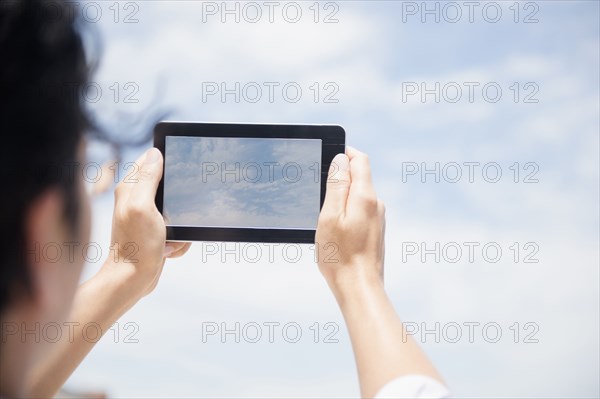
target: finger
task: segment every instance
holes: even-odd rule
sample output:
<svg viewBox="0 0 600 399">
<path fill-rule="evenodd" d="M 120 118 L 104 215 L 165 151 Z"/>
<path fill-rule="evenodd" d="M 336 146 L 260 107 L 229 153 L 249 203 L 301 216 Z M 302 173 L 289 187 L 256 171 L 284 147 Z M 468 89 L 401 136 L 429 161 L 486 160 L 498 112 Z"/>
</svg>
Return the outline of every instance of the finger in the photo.
<svg viewBox="0 0 600 399">
<path fill-rule="evenodd" d="M 164 255 L 165 257 L 170 255 L 178 251 L 185 246 L 186 242 L 173 242 L 169 241 L 165 243 L 164 251 Z"/>
<path fill-rule="evenodd" d="M 346 146 L 346 154 L 349 158 L 351 160 L 356 156 L 363 153 L 359 151 L 355 148 L 351 146 Z"/>
<path fill-rule="evenodd" d="M 100 177 L 98 181 L 92 183 L 91 193 L 93 196 L 105 193 L 107 191 L 111 188 L 113 181 L 111 174 L 111 168 L 116 161 L 112 160 L 105 162 L 101 167 L 100 172 Z"/>
<path fill-rule="evenodd" d="M 128 172 L 123 179 L 118 184 L 115 189 L 115 206 L 118 206 L 120 204 L 126 203 L 127 200 L 131 191 L 132 186 L 135 180 L 135 177 L 130 177 Z M 125 164 L 125 168 L 129 173 L 129 168 L 133 167 L 136 174 L 140 167 L 143 163 L 146 157 L 146 151 L 138 157 L 138 158 L 133 164 L 129 163 Z"/>
<path fill-rule="evenodd" d="M 351 175 L 352 173 L 352 165 L 354 161 L 356 170 L 356 176 L 358 180 L 363 180 L 366 176 L 370 181 L 370 165 L 369 160 L 367 154 L 364 153 L 351 146 L 346 146 L 346 153 L 350 161 L 351 169 Z"/>
<path fill-rule="evenodd" d="M 362 197 L 366 196 L 371 197 L 375 197 L 375 191 L 372 182 L 370 162 L 367 155 L 357 150 L 352 148 L 350 152 L 351 156 L 350 163 L 350 172 L 352 181 L 352 185 L 350 189 L 349 198 L 356 197 Z"/>
<path fill-rule="evenodd" d="M 162 176 L 162 172 L 163 160 L 162 155 L 159 150 L 155 148 L 150 148 L 146 153 L 141 164 L 137 164 L 139 169 L 133 178 L 134 183 L 130 183 L 128 202 L 136 203 L 142 206 L 146 206 L 154 203 L 157 188 Z"/>
<path fill-rule="evenodd" d="M 165 258 L 177 258 L 182 256 L 187 253 L 191 246 L 192 242 L 167 242 L 165 246 Z"/>
<path fill-rule="evenodd" d="M 169 259 L 178 258 L 183 256 L 187 253 L 191 246 L 191 243 L 185 243 L 187 244 L 180 249 L 181 250 L 176 251 L 168 256 Z"/>
<path fill-rule="evenodd" d="M 346 204 L 351 183 L 349 160 L 345 154 L 337 154 L 332 161 L 329 171 L 326 186 L 326 193 L 324 202 L 322 212 L 333 214 L 342 214 L 345 212 Z"/>
<path fill-rule="evenodd" d="M 160 266 L 160 267 L 152 282 L 148 287 L 145 293 L 145 295 L 147 295 L 153 291 L 156 287 L 161 276 L 164 268 L 165 263 L 165 259 L 164 258 Z"/>
</svg>

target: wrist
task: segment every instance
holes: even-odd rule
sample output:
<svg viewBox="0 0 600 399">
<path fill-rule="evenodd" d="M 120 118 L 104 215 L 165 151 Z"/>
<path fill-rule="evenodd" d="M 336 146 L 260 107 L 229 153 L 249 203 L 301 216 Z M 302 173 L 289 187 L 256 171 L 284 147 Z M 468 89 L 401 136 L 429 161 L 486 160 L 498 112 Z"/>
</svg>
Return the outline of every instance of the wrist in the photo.
<svg viewBox="0 0 600 399">
<path fill-rule="evenodd" d="M 383 280 L 380 274 L 376 272 L 372 272 L 356 271 L 355 268 L 345 267 L 340 271 L 333 273 L 326 279 L 336 299 L 342 310 L 346 304 L 376 293 L 385 293 Z"/>
<path fill-rule="evenodd" d="M 78 317 L 87 319 L 99 324 L 104 332 L 108 330 L 113 323 L 117 320 L 135 304 L 141 297 L 138 293 L 138 289 L 131 284 L 132 279 L 131 277 L 132 271 L 127 267 L 107 261 L 93 277 L 82 284 L 78 291 L 78 298 L 74 303 L 85 304 L 83 308 L 80 308 L 81 315 Z"/>
<path fill-rule="evenodd" d="M 104 264 L 96 276 L 110 293 L 117 306 L 128 309 L 140 300 L 144 295 L 145 287 L 141 282 L 139 276 L 139 272 L 135 269 L 135 265 L 129 263 L 117 262 L 108 259 Z"/>
</svg>

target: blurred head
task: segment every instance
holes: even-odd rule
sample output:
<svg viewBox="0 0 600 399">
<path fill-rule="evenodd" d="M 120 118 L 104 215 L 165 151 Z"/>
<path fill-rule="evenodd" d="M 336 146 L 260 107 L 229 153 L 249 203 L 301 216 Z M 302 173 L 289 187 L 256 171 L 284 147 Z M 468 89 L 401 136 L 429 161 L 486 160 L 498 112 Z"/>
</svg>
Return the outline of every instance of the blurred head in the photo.
<svg viewBox="0 0 600 399">
<path fill-rule="evenodd" d="M 0 147 L 0 193 L 0 320 L 4 323 L 18 321 L 46 323 L 63 321 L 71 305 L 83 265 L 82 246 L 89 240 L 90 226 L 89 204 L 80 171 L 84 160 L 84 133 L 90 124 L 83 105 L 73 89 L 87 83 L 89 72 L 77 20 L 60 1 L 45 2 L 41 0 L 4 1 L 0 1 L 0 132 L 3 141 Z M 23 355 L 31 361 L 42 345 L 31 345 Z M 0 353 L 6 353 L 8 344 L 5 336 L 1 338 Z"/>
</svg>

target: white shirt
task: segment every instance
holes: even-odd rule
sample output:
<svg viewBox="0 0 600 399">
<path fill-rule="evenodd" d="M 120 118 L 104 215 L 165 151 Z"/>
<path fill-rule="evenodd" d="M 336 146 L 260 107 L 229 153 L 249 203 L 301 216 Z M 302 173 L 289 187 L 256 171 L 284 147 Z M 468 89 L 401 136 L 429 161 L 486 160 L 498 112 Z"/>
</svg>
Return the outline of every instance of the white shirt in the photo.
<svg viewBox="0 0 600 399">
<path fill-rule="evenodd" d="M 447 388 L 435 380 L 429 377 L 421 375 L 407 375 L 395 379 L 386 384 L 375 396 L 376 399 L 393 398 L 419 398 L 417 399 L 426 398 L 445 399 L 450 398 L 450 393 Z"/>
</svg>

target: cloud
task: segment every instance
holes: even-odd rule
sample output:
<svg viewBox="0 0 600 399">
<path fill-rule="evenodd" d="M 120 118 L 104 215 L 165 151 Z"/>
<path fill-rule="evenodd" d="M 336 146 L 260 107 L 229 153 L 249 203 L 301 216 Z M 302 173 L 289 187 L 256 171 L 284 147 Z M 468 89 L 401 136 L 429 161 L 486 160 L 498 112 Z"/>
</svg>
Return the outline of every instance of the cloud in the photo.
<svg viewBox="0 0 600 399">
<path fill-rule="evenodd" d="M 177 226 L 267 228 L 289 228 L 312 229 L 316 228 L 320 202 L 320 184 L 318 170 L 315 166 L 320 164 L 321 140 L 221 138 L 199 137 L 166 137 L 164 206 L 168 225 Z"/>
<path fill-rule="evenodd" d="M 346 127 L 349 142 L 370 154 L 377 191 L 387 204 L 386 287 L 398 311 L 405 321 L 496 321 L 502 325 L 506 339 L 495 345 L 484 342 L 424 344 L 457 396 L 554 397 L 598 397 L 598 205 L 598 41 L 597 2 L 540 3 L 540 24 L 515 24 L 509 19 L 500 24 L 401 24 L 397 3 L 340 3 L 340 24 L 201 24 L 200 2 L 144 2 L 141 23 L 125 27 L 103 26 L 108 44 L 99 79 L 103 82 L 137 80 L 142 102 L 148 102 L 157 77 L 164 76 L 168 87 L 162 103 L 173 105 L 181 119 L 200 120 L 341 123 Z M 131 348 L 105 342 L 96 349 L 70 381 L 75 386 L 99 377 L 118 396 L 199 396 L 271 395 L 324 396 L 358 395 L 350 345 L 342 330 L 339 345 L 268 345 L 201 343 L 201 321 L 297 321 L 306 327 L 323 320 L 344 324 L 330 292 L 318 272 L 309 246 L 301 246 L 303 257 L 295 263 L 284 260 L 284 246 L 274 247 L 274 261 L 268 261 L 269 246 L 262 246 L 263 258 L 255 264 L 219 253 L 207 256 L 207 243 L 196 243 L 184 258 L 168 262 L 157 290 L 123 318 L 141 323 L 146 340 Z M 307 94 L 296 104 L 278 100 L 273 103 L 202 102 L 202 82 L 271 81 L 300 83 Z M 499 162 L 504 173 L 502 182 L 421 183 L 418 178 L 402 184 L 402 161 L 426 162 Z M 402 262 L 402 241 L 427 242 L 498 242 L 505 251 L 500 263 L 477 262 Z M 402 82 L 499 82 L 505 93 L 500 102 L 421 103 L 418 96 L 402 102 Z M 511 324 L 535 321 L 540 327 L 539 344 L 512 343 Z M 537 162 L 539 183 L 528 185 L 512 182 L 511 164 Z M 338 104 L 315 103 L 309 85 L 333 81 L 339 86 Z M 533 241 L 539 245 L 538 264 L 514 263 L 511 245 Z M 537 82 L 539 104 L 514 103 L 510 85 Z M 185 195 L 196 182 L 184 159 L 171 165 L 180 177 L 176 190 Z M 252 184 L 222 192 L 214 203 L 222 209 L 240 209 L 236 200 Z M 110 204 L 95 207 L 98 221 L 109 220 Z M 108 243 L 109 229 L 96 226 L 95 237 Z M 148 382 L 148 375 L 162 375 L 163 391 Z M 243 154 L 225 151 L 220 155 L 227 160 L 245 159 Z M 247 388 L 241 394 L 231 381 Z M 115 369 L 114 364 L 127 364 L 127 369 Z"/>
</svg>

